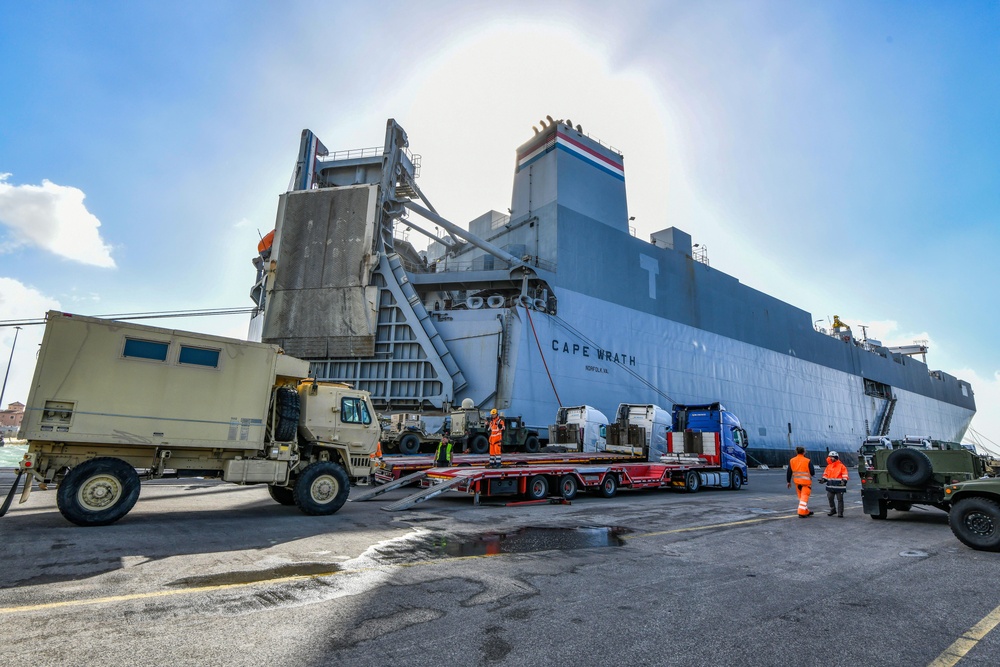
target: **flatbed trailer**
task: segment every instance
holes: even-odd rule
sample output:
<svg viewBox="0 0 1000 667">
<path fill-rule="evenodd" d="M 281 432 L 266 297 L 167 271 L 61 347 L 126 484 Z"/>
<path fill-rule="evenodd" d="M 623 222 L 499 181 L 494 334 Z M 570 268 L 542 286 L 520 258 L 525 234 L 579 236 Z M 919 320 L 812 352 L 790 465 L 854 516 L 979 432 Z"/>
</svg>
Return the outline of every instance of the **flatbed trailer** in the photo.
<svg viewBox="0 0 1000 667">
<path fill-rule="evenodd" d="M 720 471 L 716 467 L 688 457 L 671 462 L 593 462 L 582 464 L 572 462 L 508 466 L 496 469 L 458 465 L 413 472 L 407 477 L 396 479 L 383 488 L 387 491 L 411 482 L 419 483 L 421 489 L 413 494 L 383 507 L 387 511 L 402 510 L 447 491 L 456 491 L 474 496 L 477 506 L 481 499 L 506 496 L 522 496 L 529 501 L 544 501 L 553 496 L 569 502 L 582 490 L 607 498 L 614 497 L 620 489 L 674 489 L 694 493 L 704 486 L 713 486 L 739 490 L 744 484 L 743 475 Z M 377 487 L 352 500 L 368 500 L 384 491 Z"/>
<path fill-rule="evenodd" d="M 584 465 L 593 463 L 606 464 L 610 463 L 644 461 L 641 457 L 618 453 L 604 452 L 546 452 L 533 454 L 512 452 L 503 454 L 504 467 L 546 465 Z M 428 470 L 435 467 L 435 457 L 431 455 L 406 456 L 402 455 L 389 455 L 384 457 L 372 468 L 376 484 L 386 484 L 420 471 Z M 469 467 L 482 468 L 489 463 L 489 455 L 459 454 L 452 457 L 453 467 L 465 468 Z"/>
</svg>

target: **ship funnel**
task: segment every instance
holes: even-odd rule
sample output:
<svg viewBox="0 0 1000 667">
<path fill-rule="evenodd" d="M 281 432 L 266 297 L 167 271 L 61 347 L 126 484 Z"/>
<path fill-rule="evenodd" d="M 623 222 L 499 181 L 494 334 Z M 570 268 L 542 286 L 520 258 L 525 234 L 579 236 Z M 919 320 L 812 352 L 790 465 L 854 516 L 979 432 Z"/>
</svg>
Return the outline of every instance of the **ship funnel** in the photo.
<svg viewBox="0 0 1000 667">
<path fill-rule="evenodd" d="M 484 301 L 482 297 L 474 296 L 473 297 L 469 297 L 466 301 L 467 308 L 472 309 L 479 309 L 483 307 Z"/>
<path fill-rule="evenodd" d="M 505 301 L 504 297 L 498 295 L 495 295 L 488 297 L 486 303 L 489 308 L 500 308 L 504 306 Z"/>
</svg>

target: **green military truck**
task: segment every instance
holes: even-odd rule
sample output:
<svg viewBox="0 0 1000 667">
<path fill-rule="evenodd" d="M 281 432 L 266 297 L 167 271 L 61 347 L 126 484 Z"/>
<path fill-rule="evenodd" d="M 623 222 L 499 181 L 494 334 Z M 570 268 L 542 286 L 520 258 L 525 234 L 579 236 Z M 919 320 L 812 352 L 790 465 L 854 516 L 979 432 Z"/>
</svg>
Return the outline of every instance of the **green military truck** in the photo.
<svg viewBox="0 0 1000 667">
<path fill-rule="evenodd" d="M 488 452 L 489 444 L 489 414 L 485 415 L 475 407 L 471 399 L 464 399 L 461 408 L 451 414 L 450 435 L 458 451 L 466 450 L 474 454 L 484 454 Z M 501 415 L 505 426 L 501 443 L 502 451 L 523 451 L 529 453 L 537 453 L 541 447 L 538 432 L 525 426 L 521 417 L 509 417 Z"/>
<path fill-rule="evenodd" d="M 956 537 L 962 542 L 973 549 L 996 552 L 1000 550 L 1000 478 L 993 477 L 966 481 L 947 486 L 944 490 L 945 498 L 950 505 L 949 516 L 949 524 Z"/>
<path fill-rule="evenodd" d="M 950 508 L 950 500 L 944 491 L 950 485 L 980 478 L 987 473 L 987 466 L 982 457 L 956 443 L 932 441 L 925 438 L 908 438 L 901 442 L 865 443 L 859 453 L 859 474 L 861 479 L 863 508 L 874 520 L 886 519 L 888 510 L 907 511 L 915 504 L 932 505 L 947 512 Z"/>
</svg>

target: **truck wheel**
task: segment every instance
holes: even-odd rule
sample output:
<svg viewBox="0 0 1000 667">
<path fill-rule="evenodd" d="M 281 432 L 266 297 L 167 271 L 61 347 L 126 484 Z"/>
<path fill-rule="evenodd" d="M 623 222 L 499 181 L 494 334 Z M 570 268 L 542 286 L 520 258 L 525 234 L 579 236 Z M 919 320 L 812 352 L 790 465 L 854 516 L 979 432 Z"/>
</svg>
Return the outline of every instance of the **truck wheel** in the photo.
<svg viewBox="0 0 1000 667">
<path fill-rule="evenodd" d="M 292 488 L 273 485 L 268 485 L 268 491 L 271 498 L 278 503 L 282 505 L 289 506 L 295 505 L 295 502 Z"/>
<path fill-rule="evenodd" d="M 883 520 L 887 518 L 888 505 L 887 501 L 883 499 L 878 499 L 878 512 L 870 515 L 873 520 Z"/>
<path fill-rule="evenodd" d="M 974 549 L 986 551 L 1000 551 L 1000 505 L 995 501 L 986 498 L 976 497 L 970 497 L 959 500 L 953 504 L 949 513 L 949 524 L 956 537 L 964 544 Z"/>
<path fill-rule="evenodd" d="M 528 480 L 526 491 L 528 498 L 532 500 L 542 500 L 548 497 L 548 479 L 543 475 L 535 475 Z"/>
<path fill-rule="evenodd" d="M 328 461 L 320 461 L 311 464 L 300 474 L 293 490 L 294 501 L 301 511 L 310 515 L 328 515 L 334 513 L 344 505 L 350 492 L 350 480 L 345 470 L 338 464 Z"/>
<path fill-rule="evenodd" d="M 695 493 L 700 489 L 701 485 L 700 475 L 694 471 L 689 471 L 685 477 L 685 490 L 689 493 Z"/>
<path fill-rule="evenodd" d="M 300 398 L 296 389 L 289 387 L 282 387 L 277 390 L 277 422 L 274 435 L 276 441 L 291 441 L 296 439 L 298 423 L 300 415 Z"/>
<path fill-rule="evenodd" d="M 540 449 L 540 443 L 538 438 L 533 435 L 529 435 L 526 439 L 524 443 L 524 448 L 525 452 L 530 453 L 537 453 Z"/>
<path fill-rule="evenodd" d="M 611 498 L 616 495 L 618 488 L 618 478 L 616 474 L 612 472 L 608 472 L 602 480 L 597 490 L 598 495 L 605 498 Z"/>
<path fill-rule="evenodd" d="M 85 461 L 69 470 L 59 485 L 57 493 L 57 506 L 62 515 L 71 522 L 80 526 L 101 526 L 111 524 L 126 515 L 136 503 L 140 490 L 140 480 L 134 468 L 120 459 L 104 457 Z"/>
<path fill-rule="evenodd" d="M 559 484 L 560 495 L 566 500 L 571 500 L 576 497 L 578 490 L 578 483 L 576 477 L 570 474 L 566 474 L 561 477 Z"/>
<path fill-rule="evenodd" d="M 730 488 L 733 490 L 740 490 L 743 484 L 743 475 L 741 470 L 737 469 L 733 469 L 731 472 L 731 483 Z"/>
<path fill-rule="evenodd" d="M 489 446 L 489 442 L 486 436 L 480 434 L 472 438 L 469 445 L 471 453 L 476 454 L 484 454 L 488 452 Z"/>
<path fill-rule="evenodd" d="M 886 459 L 886 468 L 890 476 L 900 484 L 916 487 L 922 486 L 930 480 L 933 473 L 932 465 L 930 460 L 924 452 L 909 448 L 901 448 L 890 453 Z"/>
<path fill-rule="evenodd" d="M 400 440 L 398 446 L 400 453 L 407 455 L 414 455 L 418 454 L 420 445 L 420 440 L 418 436 L 411 433 L 403 436 Z"/>
</svg>

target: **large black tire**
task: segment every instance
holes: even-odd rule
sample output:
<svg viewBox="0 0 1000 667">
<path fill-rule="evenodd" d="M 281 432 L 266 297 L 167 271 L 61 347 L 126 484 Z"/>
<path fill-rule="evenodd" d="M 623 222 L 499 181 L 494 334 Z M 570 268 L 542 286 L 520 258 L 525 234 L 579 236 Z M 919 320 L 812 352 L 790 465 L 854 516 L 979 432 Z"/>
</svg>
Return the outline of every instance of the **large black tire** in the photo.
<svg viewBox="0 0 1000 667">
<path fill-rule="evenodd" d="M 489 448 L 489 442 L 486 436 L 480 434 L 472 438 L 469 444 L 470 452 L 473 454 L 484 454 L 488 452 Z"/>
<path fill-rule="evenodd" d="M 1000 506 L 997 502 L 990 499 L 978 497 L 970 497 L 961 499 L 952 504 L 949 514 L 949 524 L 953 533 L 964 544 L 974 549 L 986 551 L 1000 551 Z"/>
<path fill-rule="evenodd" d="M 525 452 L 530 453 L 537 453 L 540 449 L 540 443 L 538 438 L 533 435 L 529 435 L 526 439 L 524 443 L 524 448 Z"/>
<path fill-rule="evenodd" d="M 69 470 L 57 488 L 57 505 L 62 515 L 71 522 L 80 526 L 101 526 L 111 524 L 126 515 L 136 503 L 140 492 L 140 480 L 134 468 L 120 459 L 104 457 L 87 460 Z"/>
<path fill-rule="evenodd" d="M 270 497 L 279 504 L 287 506 L 295 505 L 293 488 L 272 485 L 268 485 L 268 489 Z"/>
<path fill-rule="evenodd" d="M 597 489 L 597 494 L 605 498 L 611 498 L 616 495 L 619 485 L 619 481 L 617 476 L 614 472 L 610 472 L 605 475 Z"/>
<path fill-rule="evenodd" d="M 743 474 L 741 470 L 735 467 L 731 472 L 731 481 L 730 488 L 737 491 L 741 489 L 743 485 Z"/>
<path fill-rule="evenodd" d="M 526 488 L 526 495 L 531 500 L 542 500 L 548 497 L 548 479 L 543 475 L 535 475 L 528 480 Z"/>
<path fill-rule="evenodd" d="M 695 471 L 689 471 L 685 476 L 685 491 L 689 493 L 695 493 L 700 490 L 701 484 L 700 475 Z"/>
<path fill-rule="evenodd" d="M 301 511 L 310 515 L 327 515 L 335 513 L 344 505 L 350 492 L 350 480 L 345 470 L 338 464 L 327 461 L 320 461 L 311 464 L 300 474 L 293 490 L 294 501 Z"/>
<path fill-rule="evenodd" d="M 901 448 L 890 453 L 886 459 L 886 468 L 890 476 L 898 483 L 914 487 L 920 487 L 926 484 L 931 478 L 933 471 L 930 459 L 921 451 L 910 448 Z"/>
<path fill-rule="evenodd" d="M 300 398 L 297 390 L 291 387 L 282 387 L 277 390 L 277 422 L 274 435 L 275 440 L 285 442 L 295 440 L 297 436 L 297 431 L 300 414 Z"/>
<path fill-rule="evenodd" d="M 566 500 L 573 500 L 576 496 L 578 492 L 578 482 L 575 476 L 571 474 L 566 474 L 561 477 L 559 483 L 559 491 L 561 496 Z"/>
<path fill-rule="evenodd" d="M 415 455 L 419 453 L 420 441 L 419 437 L 414 434 L 410 433 L 405 435 L 399 440 L 398 447 L 401 454 L 408 455 Z"/>
</svg>

